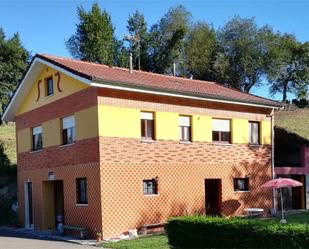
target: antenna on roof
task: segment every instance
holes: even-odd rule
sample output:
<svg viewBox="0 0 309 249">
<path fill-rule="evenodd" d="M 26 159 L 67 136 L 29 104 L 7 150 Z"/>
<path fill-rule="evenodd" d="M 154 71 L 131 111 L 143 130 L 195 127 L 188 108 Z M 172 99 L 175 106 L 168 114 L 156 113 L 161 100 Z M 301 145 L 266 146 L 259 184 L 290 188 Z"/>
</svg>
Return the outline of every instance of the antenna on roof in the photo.
<svg viewBox="0 0 309 249">
<path fill-rule="evenodd" d="M 130 51 L 129 64 L 129 73 L 131 73 L 132 75 L 133 71 L 133 65 L 132 58 L 132 54 Z"/>
<path fill-rule="evenodd" d="M 173 75 L 175 78 L 176 74 L 176 63 L 174 61 L 173 66 Z"/>
</svg>

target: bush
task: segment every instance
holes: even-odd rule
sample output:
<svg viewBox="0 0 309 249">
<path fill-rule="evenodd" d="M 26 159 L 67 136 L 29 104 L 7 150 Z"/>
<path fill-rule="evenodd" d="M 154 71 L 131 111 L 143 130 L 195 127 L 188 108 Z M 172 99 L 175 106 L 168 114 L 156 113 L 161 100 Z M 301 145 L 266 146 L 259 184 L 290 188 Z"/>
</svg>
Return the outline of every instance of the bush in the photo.
<svg viewBox="0 0 309 249">
<path fill-rule="evenodd" d="M 269 222 L 253 220 L 237 219 L 238 218 L 228 219 L 216 217 L 196 216 L 192 216 L 188 217 L 180 217 L 170 219 L 167 225 L 167 232 L 170 245 L 176 248 L 260 248 L 285 248 L 294 249 L 308 248 L 309 244 L 309 232 L 308 225 L 302 224 L 281 224 L 273 222 Z"/>
</svg>

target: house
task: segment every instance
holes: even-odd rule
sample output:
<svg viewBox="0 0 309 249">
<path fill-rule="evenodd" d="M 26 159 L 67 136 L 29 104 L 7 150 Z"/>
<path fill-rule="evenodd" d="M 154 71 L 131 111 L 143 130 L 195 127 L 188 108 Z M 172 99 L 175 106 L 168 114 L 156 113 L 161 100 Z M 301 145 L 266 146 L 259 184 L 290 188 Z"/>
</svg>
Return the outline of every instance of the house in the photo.
<svg viewBox="0 0 309 249">
<path fill-rule="evenodd" d="M 162 75 L 108 66 L 42 54 L 37 54 L 33 59 L 29 69 L 5 111 L 2 119 L 16 122 L 18 161 L 18 192 L 20 225 L 40 230 L 56 229 L 59 223 L 87 228 L 92 236 L 97 231 L 102 231 L 105 238 L 121 234 L 133 228 L 139 228 L 144 224 L 160 223 L 171 216 L 187 214 L 222 214 L 230 216 L 242 214 L 244 207 L 261 207 L 267 212 L 272 206 L 272 191 L 259 188 L 263 183 L 272 178 L 272 117 L 274 109 L 280 107 L 279 103 L 222 86 L 215 83 Z"/>
<path fill-rule="evenodd" d="M 303 183 L 303 186 L 289 189 L 283 189 L 284 205 L 284 209 L 309 209 L 309 128 L 309 109 L 298 109 L 300 110 L 288 111 L 280 111 L 275 114 L 276 125 L 274 131 L 275 129 L 275 171 L 276 177 L 285 177 L 294 179 Z"/>
</svg>

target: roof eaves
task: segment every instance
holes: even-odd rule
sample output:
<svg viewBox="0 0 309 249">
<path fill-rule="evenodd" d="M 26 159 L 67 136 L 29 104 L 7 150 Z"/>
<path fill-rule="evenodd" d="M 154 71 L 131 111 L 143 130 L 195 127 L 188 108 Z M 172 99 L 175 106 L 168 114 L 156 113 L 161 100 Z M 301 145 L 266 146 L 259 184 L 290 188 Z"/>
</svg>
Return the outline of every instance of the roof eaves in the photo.
<svg viewBox="0 0 309 249">
<path fill-rule="evenodd" d="M 155 91 L 164 93 L 179 94 L 195 97 L 208 99 L 220 101 L 230 101 L 235 102 L 241 104 L 246 104 L 244 103 L 256 105 L 263 107 L 274 108 L 281 108 L 282 104 L 278 102 L 274 101 L 271 102 L 275 103 L 273 105 L 269 103 L 247 100 L 245 101 L 240 99 L 217 96 L 209 94 L 204 94 L 195 92 L 185 91 L 179 91 L 168 89 L 164 89 L 157 87 L 151 87 L 143 86 L 135 84 L 123 82 L 107 80 L 103 80 L 98 78 L 93 78 L 93 82 L 95 83 L 112 85 L 120 87 L 125 87 L 133 89 L 138 89 L 142 90 Z"/>
<path fill-rule="evenodd" d="M 309 145 L 309 139 L 306 139 L 308 138 L 302 136 L 295 132 L 291 131 L 288 129 L 287 128 L 276 125 L 275 124 L 274 128 L 281 131 L 290 136 L 292 136 L 297 139 L 297 140 L 302 142 L 304 144 Z"/>
</svg>

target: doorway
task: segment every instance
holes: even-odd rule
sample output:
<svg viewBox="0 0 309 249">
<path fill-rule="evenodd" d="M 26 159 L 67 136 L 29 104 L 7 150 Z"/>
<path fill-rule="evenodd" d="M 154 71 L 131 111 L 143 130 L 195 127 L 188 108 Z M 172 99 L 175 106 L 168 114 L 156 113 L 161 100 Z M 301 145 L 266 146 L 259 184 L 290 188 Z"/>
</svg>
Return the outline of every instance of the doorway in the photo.
<svg viewBox="0 0 309 249">
<path fill-rule="evenodd" d="M 33 196 L 32 192 L 33 192 L 32 182 L 26 182 L 25 185 L 25 227 L 31 229 L 33 229 Z"/>
<path fill-rule="evenodd" d="M 305 179 L 304 175 L 292 175 L 292 177 L 291 178 L 302 183 L 303 185 L 299 187 L 296 187 L 292 188 L 292 209 L 305 209 Z"/>
<path fill-rule="evenodd" d="M 220 215 L 221 211 L 222 197 L 221 191 L 222 191 L 221 183 L 221 179 L 205 179 L 205 211 L 206 215 L 217 216 L 215 215 Z"/>
<path fill-rule="evenodd" d="M 45 230 L 57 230 L 57 227 L 59 223 L 63 223 L 64 217 L 64 202 L 63 185 L 63 181 L 61 180 L 58 180 L 54 181 L 44 181 L 43 184 L 43 226 Z"/>
</svg>

